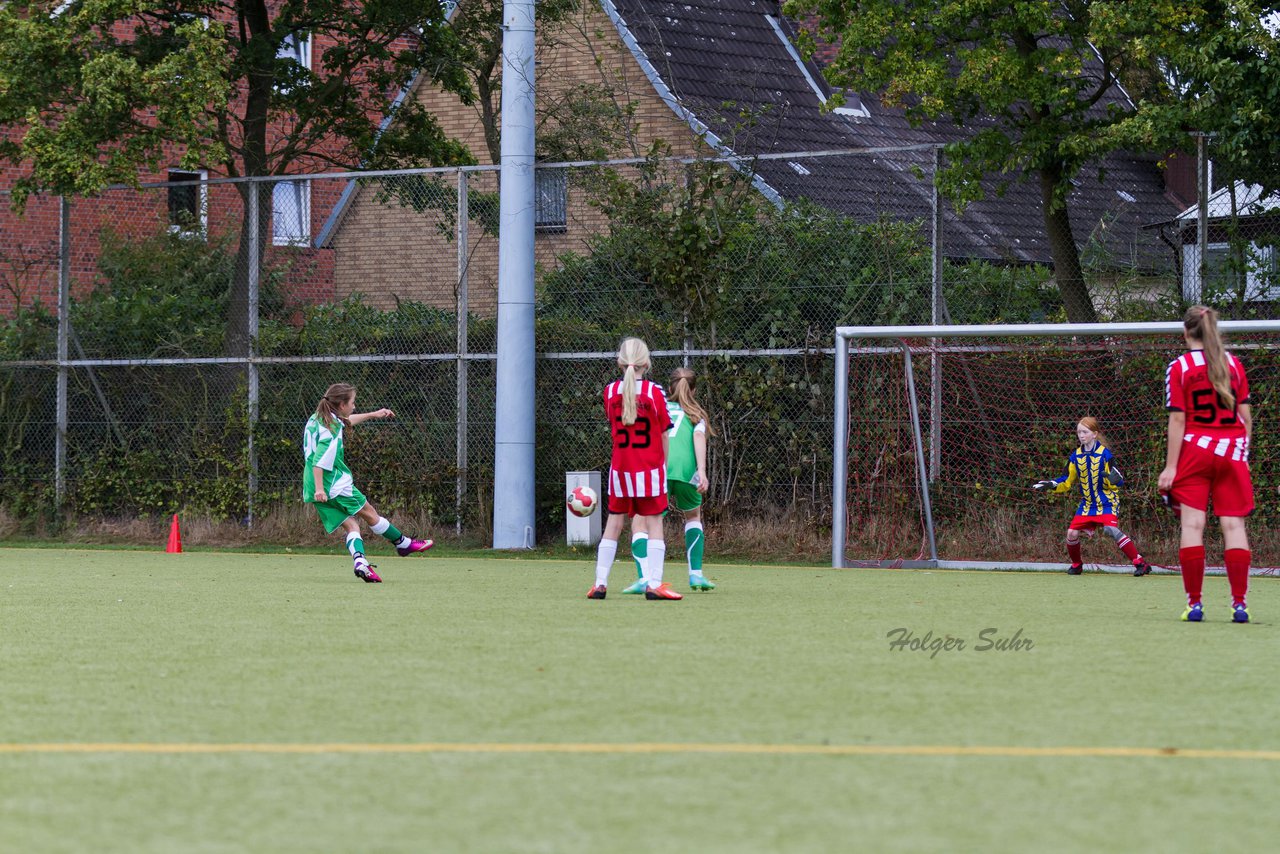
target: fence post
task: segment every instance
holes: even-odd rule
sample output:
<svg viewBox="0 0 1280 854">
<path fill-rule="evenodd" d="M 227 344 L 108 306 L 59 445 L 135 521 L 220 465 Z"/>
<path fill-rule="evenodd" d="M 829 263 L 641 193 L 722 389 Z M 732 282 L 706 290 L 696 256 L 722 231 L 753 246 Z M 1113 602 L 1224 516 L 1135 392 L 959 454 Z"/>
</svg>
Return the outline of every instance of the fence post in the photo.
<svg viewBox="0 0 1280 854">
<path fill-rule="evenodd" d="M 1203 297 L 1203 289 L 1207 278 L 1208 262 L 1208 221 L 1209 169 L 1206 147 L 1206 133 L 1196 133 L 1197 141 L 1197 262 L 1191 293 L 1184 289 L 1184 299 L 1189 303 L 1199 303 Z"/>
<path fill-rule="evenodd" d="M 259 292 L 262 249 L 259 238 L 260 228 L 260 208 L 259 197 L 263 185 L 251 180 L 248 196 L 249 210 L 248 297 L 247 319 L 248 341 L 247 379 L 248 383 L 247 418 L 248 488 L 246 526 L 253 528 L 256 493 L 258 486 L 258 472 L 255 436 L 259 407 L 259 371 L 256 359 L 259 328 Z"/>
<path fill-rule="evenodd" d="M 469 376 L 467 356 L 468 350 L 469 290 L 469 210 L 467 173 L 459 167 L 457 195 L 457 226 L 458 276 L 456 322 L 457 326 L 456 405 L 456 466 L 455 503 L 455 535 L 460 538 L 462 534 L 462 523 L 468 464 L 468 392 Z"/>
<path fill-rule="evenodd" d="M 55 484 L 55 500 L 58 513 L 62 510 L 66 489 L 66 453 L 68 422 L 68 369 L 70 326 L 69 316 L 70 260 L 71 247 L 70 226 L 71 205 L 66 196 L 59 196 L 59 262 L 57 310 L 58 322 L 56 346 L 56 355 L 58 364 L 56 386 Z"/>
<path fill-rule="evenodd" d="M 942 241 L 943 219 L 942 202 L 938 185 L 938 176 L 942 161 L 942 147 L 934 149 L 934 159 L 932 199 L 931 270 L 932 291 L 931 306 L 931 324 L 935 326 L 942 324 L 943 312 L 942 267 L 943 245 Z M 931 483 L 938 478 L 940 471 L 941 420 L 942 400 L 941 377 L 941 363 L 938 352 L 938 340 L 931 337 L 930 382 L 930 443 L 928 476 Z"/>
</svg>

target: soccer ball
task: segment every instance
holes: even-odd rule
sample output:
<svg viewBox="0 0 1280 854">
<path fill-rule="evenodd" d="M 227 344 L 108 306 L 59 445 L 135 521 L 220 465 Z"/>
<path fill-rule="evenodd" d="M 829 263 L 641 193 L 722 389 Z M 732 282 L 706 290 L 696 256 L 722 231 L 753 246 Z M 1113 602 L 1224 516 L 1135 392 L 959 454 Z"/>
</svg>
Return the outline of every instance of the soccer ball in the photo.
<svg viewBox="0 0 1280 854">
<path fill-rule="evenodd" d="M 572 489 L 567 497 L 566 504 L 568 511 L 579 517 L 587 517 L 596 512 L 599 502 L 596 492 L 588 486 L 579 486 Z"/>
</svg>

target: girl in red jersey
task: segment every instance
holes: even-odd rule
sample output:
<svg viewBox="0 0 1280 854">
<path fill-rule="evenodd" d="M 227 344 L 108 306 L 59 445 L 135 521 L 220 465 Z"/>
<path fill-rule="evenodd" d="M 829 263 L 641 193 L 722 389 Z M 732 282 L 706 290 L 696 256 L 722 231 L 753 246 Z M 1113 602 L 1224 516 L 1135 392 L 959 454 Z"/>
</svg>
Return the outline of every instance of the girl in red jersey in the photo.
<svg viewBox="0 0 1280 854">
<path fill-rule="evenodd" d="M 672 425 L 662 387 L 642 379 L 650 366 L 650 355 L 646 344 L 638 338 L 627 338 L 621 344 L 616 361 L 624 376 L 604 389 L 604 408 L 610 424 L 613 448 L 608 483 L 608 519 L 598 548 L 595 583 L 587 595 L 590 600 L 606 598 L 608 576 L 617 552 L 618 540 L 628 515 L 634 517 L 633 527 L 648 534 L 648 554 L 643 560 L 647 600 L 677 600 L 683 597 L 662 581 L 666 547 L 663 532 L 663 513 L 667 509 L 666 466 L 668 431 Z"/>
<path fill-rule="evenodd" d="M 1194 305 L 1184 316 L 1184 338 L 1190 351 L 1168 365 L 1166 380 L 1166 407 L 1169 412 L 1167 459 L 1158 481 L 1159 489 L 1181 513 L 1180 567 L 1189 604 L 1181 619 L 1196 622 L 1203 620 L 1201 596 L 1205 564 L 1203 536 L 1210 497 L 1223 532 L 1225 565 L 1232 597 L 1234 622 L 1247 623 L 1250 617 L 1245 603 L 1251 557 L 1244 518 L 1254 510 L 1254 496 L 1248 462 L 1248 448 L 1252 427 L 1248 381 L 1241 361 L 1223 349 L 1214 309 Z"/>
</svg>

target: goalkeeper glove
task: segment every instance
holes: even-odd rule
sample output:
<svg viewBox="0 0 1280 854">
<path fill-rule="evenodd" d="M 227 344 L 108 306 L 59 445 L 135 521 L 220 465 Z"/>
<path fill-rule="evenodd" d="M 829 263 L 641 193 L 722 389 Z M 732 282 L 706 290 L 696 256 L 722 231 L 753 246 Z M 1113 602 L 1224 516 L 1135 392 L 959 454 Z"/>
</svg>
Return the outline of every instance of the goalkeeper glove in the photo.
<svg viewBox="0 0 1280 854">
<path fill-rule="evenodd" d="M 1115 466 L 1110 466 L 1108 470 L 1104 475 L 1105 479 L 1109 481 L 1113 485 L 1119 487 L 1125 485 L 1125 479 L 1119 470 Z"/>
<path fill-rule="evenodd" d="M 1032 485 L 1031 488 L 1038 491 L 1049 489 L 1056 488 L 1058 482 L 1051 480 L 1042 480 Z"/>
</svg>

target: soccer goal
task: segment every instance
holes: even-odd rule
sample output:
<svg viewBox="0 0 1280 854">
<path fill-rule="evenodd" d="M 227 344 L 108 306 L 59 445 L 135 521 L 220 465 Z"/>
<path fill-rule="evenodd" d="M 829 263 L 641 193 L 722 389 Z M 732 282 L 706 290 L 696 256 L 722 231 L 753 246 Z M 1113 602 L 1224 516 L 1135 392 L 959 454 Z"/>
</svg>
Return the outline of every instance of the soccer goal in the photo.
<svg viewBox="0 0 1280 854">
<path fill-rule="evenodd" d="M 1061 475 L 1078 443 L 1074 431 L 1081 418 L 1093 415 L 1127 482 L 1120 492 L 1119 523 L 1154 567 L 1176 567 L 1179 523 L 1161 502 L 1155 485 L 1165 460 L 1167 419 L 1164 382 L 1167 364 L 1185 350 L 1181 322 L 1032 325 L 848 327 L 836 328 L 832 566 L 974 567 L 1051 569 L 1065 567 L 1064 535 L 1079 498 L 1032 491 L 1031 483 Z M 1280 541 L 1270 533 L 1276 512 L 1280 432 L 1266 406 L 1280 383 L 1280 321 L 1224 321 L 1220 325 L 1227 348 L 1244 361 L 1252 392 L 1254 428 L 1250 457 L 1258 508 L 1250 527 L 1255 567 L 1280 567 Z M 1085 541 L 1085 564 L 1118 571 L 1129 567 L 1109 536 Z M 1211 520 L 1205 539 L 1212 555 L 1218 534 Z"/>
</svg>

